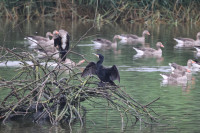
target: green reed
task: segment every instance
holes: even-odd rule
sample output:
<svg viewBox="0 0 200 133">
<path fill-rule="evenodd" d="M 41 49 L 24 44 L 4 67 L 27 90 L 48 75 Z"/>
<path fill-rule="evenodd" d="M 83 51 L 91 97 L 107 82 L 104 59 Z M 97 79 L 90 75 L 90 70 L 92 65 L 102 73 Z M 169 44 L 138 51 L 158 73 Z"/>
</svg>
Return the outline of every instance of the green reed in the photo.
<svg viewBox="0 0 200 133">
<path fill-rule="evenodd" d="M 109 21 L 124 21 L 133 22 L 137 21 L 142 22 L 158 22 L 174 23 L 187 22 L 196 23 L 200 21 L 199 9 L 200 1 L 198 0 L 192 0 L 194 1 L 186 0 L 165 0 L 161 1 L 157 0 L 101 0 L 65 0 L 53 1 L 31 0 L 32 1 L 26 0 L 23 1 L 19 0 L 5 0 L 0 3 L 0 16 L 12 19 L 24 18 L 31 19 L 39 17 L 62 18 L 68 18 L 72 19 L 77 18 L 84 20 Z"/>
</svg>

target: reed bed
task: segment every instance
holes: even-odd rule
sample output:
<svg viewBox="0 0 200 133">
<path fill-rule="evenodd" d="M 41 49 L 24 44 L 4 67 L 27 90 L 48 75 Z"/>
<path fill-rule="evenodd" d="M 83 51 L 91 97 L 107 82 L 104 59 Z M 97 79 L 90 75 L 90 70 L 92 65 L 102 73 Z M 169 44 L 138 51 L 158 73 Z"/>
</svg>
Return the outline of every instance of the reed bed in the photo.
<svg viewBox="0 0 200 133">
<path fill-rule="evenodd" d="M 121 117 L 121 121 L 123 126 L 126 124 L 125 120 L 128 119 L 135 120 L 135 122 L 140 121 L 141 123 L 150 124 L 155 123 L 157 114 L 149 106 L 160 98 L 158 98 L 144 105 L 138 102 L 133 98 L 128 95 L 124 90 L 125 87 L 115 86 L 98 87 L 99 79 L 93 76 L 84 79 L 80 77 L 81 72 L 80 67 L 77 66 L 65 65 L 58 61 L 54 60 L 56 62 L 56 66 L 53 67 L 47 64 L 54 59 L 50 58 L 43 60 L 38 60 L 33 54 L 23 50 L 19 49 L 9 49 L 4 47 L 0 47 L 1 52 L 0 55 L 0 62 L 7 62 L 12 60 L 16 60 L 20 61 L 21 66 L 15 69 L 15 73 L 13 77 L 6 79 L 1 76 L 0 79 L 0 86 L 1 90 L 7 92 L 3 97 L 1 101 L 0 108 L 0 118 L 4 124 L 10 120 L 14 120 L 20 117 L 25 118 L 31 118 L 32 121 L 37 122 L 46 121 L 50 121 L 53 126 L 59 123 L 68 123 L 70 126 L 75 120 L 79 120 L 82 126 L 84 124 L 83 120 L 84 116 L 84 108 L 81 104 L 85 101 L 91 102 L 95 102 L 95 99 L 103 99 L 109 108 L 111 108 L 119 112 L 119 117 Z M 76 54 L 81 56 L 79 57 L 84 59 L 84 55 Z M 32 62 L 27 64 L 27 61 Z"/>
<path fill-rule="evenodd" d="M 194 23 L 198 23 L 200 20 L 200 16 L 199 14 L 200 8 L 199 9 L 200 1 L 196 0 L 191 1 L 189 0 L 165 0 L 161 1 L 155 0 L 143 0 L 137 1 L 129 0 L 123 1 L 125 0 L 109 0 L 111 1 L 103 0 L 80 0 L 76 1 L 74 0 L 68 1 L 70 0 L 48 1 L 35 0 L 29 1 L 28 0 L 22 1 L 12 1 L 5 0 L 0 3 L 0 9 L 1 13 L 0 16 L 12 19 L 16 19 L 24 17 L 24 18 L 31 19 L 39 17 L 47 18 L 64 18 L 77 19 L 93 21 L 95 17 L 95 21 L 101 21 L 105 22 L 116 21 L 141 22 L 152 23 L 158 22 L 175 23 L 183 23 L 187 22 Z"/>
</svg>

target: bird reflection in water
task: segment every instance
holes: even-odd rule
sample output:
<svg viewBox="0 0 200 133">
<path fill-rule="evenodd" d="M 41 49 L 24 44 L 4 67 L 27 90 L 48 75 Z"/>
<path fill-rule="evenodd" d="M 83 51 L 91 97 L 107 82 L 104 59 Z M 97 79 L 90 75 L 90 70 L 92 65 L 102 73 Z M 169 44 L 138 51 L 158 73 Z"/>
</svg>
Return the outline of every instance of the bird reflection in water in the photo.
<svg viewBox="0 0 200 133">
<path fill-rule="evenodd" d="M 178 86 L 182 88 L 182 92 L 187 93 L 185 94 L 189 94 L 191 89 L 195 88 L 196 81 L 195 77 L 192 77 L 192 79 L 190 81 L 184 82 L 168 81 L 164 80 L 161 81 L 161 86 L 167 87 L 168 86 Z"/>
</svg>

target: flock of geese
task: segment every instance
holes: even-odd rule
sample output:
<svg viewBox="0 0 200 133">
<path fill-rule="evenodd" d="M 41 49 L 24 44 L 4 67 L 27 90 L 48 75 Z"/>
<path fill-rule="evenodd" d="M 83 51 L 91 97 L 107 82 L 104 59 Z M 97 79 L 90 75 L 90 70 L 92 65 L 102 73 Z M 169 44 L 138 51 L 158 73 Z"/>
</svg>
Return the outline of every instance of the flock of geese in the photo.
<svg viewBox="0 0 200 133">
<path fill-rule="evenodd" d="M 173 83 L 173 84 L 180 83 L 187 83 L 187 81 L 192 79 L 192 71 L 200 71 L 200 64 L 198 61 L 189 59 L 186 67 L 184 66 L 179 65 L 175 63 L 169 63 L 169 65 L 171 69 L 171 73 L 159 74 L 162 76 L 164 84 L 168 83 L 170 84 Z M 93 40 L 94 43 L 98 45 L 110 46 L 114 45 L 114 46 L 118 45 L 115 43 L 117 43 L 116 39 L 119 39 L 121 44 L 122 43 L 133 44 L 137 44 L 139 43 L 144 44 L 145 40 L 145 36 L 151 34 L 146 30 L 144 30 L 141 37 L 137 36 L 138 35 L 129 34 L 115 35 L 113 39 L 113 42 L 103 39 L 97 39 Z M 164 46 L 161 42 L 157 42 L 156 45 L 156 49 L 148 47 L 142 47 L 138 48 L 134 47 L 133 48 L 137 53 L 134 57 L 142 56 L 145 57 L 161 57 L 162 55 L 162 49 L 160 48 L 164 48 Z M 197 55 L 200 55 L 200 48 L 197 46 L 200 46 L 200 31 L 198 34 L 197 32 L 196 40 L 189 38 L 181 38 L 183 37 L 174 38 L 174 39 L 177 43 L 176 47 L 189 48 L 195 48 L 197 51 Z"/>
<path fill-rule="evenodd" d="M 53 35 L 50 31 L 46 33 L 46 37 L 38 36 L 29 36 L 25 38 L 29 43 L 31 47 L 34 47 L 36 52 L 37 52 L 39 57 L 42 56 L 52 56 L 53 58 L 61 60 L 63 62 L 65 62 L 67 58 L 66 57 L 69 49 L 70 41 L 69 33 L 63 29 L 58 31 L 57 30 L 53 31 Z M 109 68 L 104 67 L 102 64 L 104 60 L 104 56 L 100 54 L 94 54 L 100 59 L 96 62 L 91 62 L 86 66 L 81 75 L 81 77 L 85 77 L 89 75 L 97 75 L 100 80 L 99 86 L 104 86 L 106 81 L 111 85 L 117 85 L 112 81 L 117 80 L 120 82 L 120 76 L 116 64 Z M 168 63 L 171 69 L 171 73 L 164 74 L 160 74 L 166 82 L 186 82 L 191 79 L 191 71 L 196 71 L 200 70 L 200 66 L 199 62 L 189 59 L 187 63 L 187 67 L 179 65 L 175 63 Z M 117 41 L 120 40 L 120 43 L 134 44 L 143 43 L 145 42 L 145 36 L 150 34 L 148 30 L 144 30 L 141 37 L 136 35 L 131 34 L 127 34 L 115 35 L 112 42 L 103 38 L 99 38 L 92 40 L 93 43 L 101 47 L 117 47 Z M 156 49 L 148 47 L 142 47 L 138 48 L 134 47 L 133 48 L 137 53 L 137 55 L 144 56 L 162 56 L 162 49 L 160 49 L 165 47 L 161 42 L 156 42 Z M 200 46 L 200 32 L 196 35 L 196 40 L 189 38 L 173 38 L 179 44 L 175 45 L 179 47 L 184 47 L 189 48 L 187 47 L 195 48 L 200 56 L 200 48 L 197 47 Z M 85 61 L 81 61 L 77 64 L 81 64 Z M 51 35 L 52 39 L 49 39 Z"/>
</svg>

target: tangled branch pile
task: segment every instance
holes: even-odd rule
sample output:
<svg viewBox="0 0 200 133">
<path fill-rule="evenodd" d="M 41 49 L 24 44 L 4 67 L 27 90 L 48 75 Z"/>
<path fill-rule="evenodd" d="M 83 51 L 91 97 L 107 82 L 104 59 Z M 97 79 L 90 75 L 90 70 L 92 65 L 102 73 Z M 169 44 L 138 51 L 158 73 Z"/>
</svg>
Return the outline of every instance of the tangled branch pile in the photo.
<svg viewBox="0 0 200 133">
<path fill-rule="evenodd" d="M 63 122 L 71 123 L 78 118 L 83 125 L 82 119 L 84 116 L 83 109 L 81 105 L 82 102 L 90 99 L 91 98 L 99 98 L 103 99 L 109 103 L 108 106 L 116 110 L 121 114 L 125 114 L 126 116 L 130 116 L 145 123 L 152 123 L 152 120 L 155 120 L 154 116 L 155 112 L 148 106 L 157 100 L 157 99 L 153 101 L 146 105 L 142 105 L 136 101 L 127 94 L 119 87 L 108 86 L 104 87 L 98 87 L 98 79 L 94 80 L 91 76 L 86 79 L 80 78 L 81 71 L 79 67 L 68 64 L 64 64 L 55 60 L 54 61 L 56 65 L 53 66 L 49 65 L 50 61 L 52 62 L 53 59 L 42 60 L 38 60 L 30 53 L 26 51 L 20 52 L 16 52 L 22 50 L 16 49 L 8 49 L 0 46 L 1 51 L 0 56 L 0 63 L 7 63 L 13 60 L 18 60 L 21 66 L 16 69 L 16 75 L 10 79 L 6 79 L 0 78 L 0 86 L 1 90 L 6 90 L 8 93 L 4 97 L 1 102 L 0 109 L 0 119 L 4 122 L 21 117 L 25 118 L 27 117 L 31 118 L 36 122 L 45 121 L 49 121 L 53 124 L 57 124 Z"/>
</svg>

